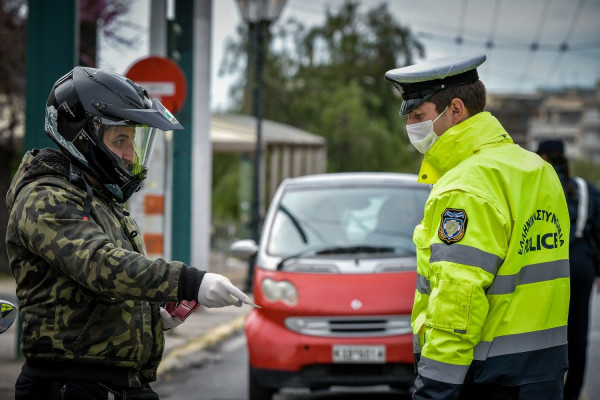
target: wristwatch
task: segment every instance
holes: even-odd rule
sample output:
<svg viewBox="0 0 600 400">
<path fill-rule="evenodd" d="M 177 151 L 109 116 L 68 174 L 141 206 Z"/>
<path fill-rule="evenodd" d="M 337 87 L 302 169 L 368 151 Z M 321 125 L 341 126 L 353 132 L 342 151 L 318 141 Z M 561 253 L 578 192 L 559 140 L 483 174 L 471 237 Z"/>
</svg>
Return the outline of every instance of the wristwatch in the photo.
<svg viewBox="0 0 600 400">
<path fill-rule="evenodd" d="M 200 305 L 198 302 L 194 301 L 183 300 L 179 302 L 172 302 L 166 303 L 165 308 L 168 313 L 173 317 L 183 321 L 197 309 Z"/>
</svg>

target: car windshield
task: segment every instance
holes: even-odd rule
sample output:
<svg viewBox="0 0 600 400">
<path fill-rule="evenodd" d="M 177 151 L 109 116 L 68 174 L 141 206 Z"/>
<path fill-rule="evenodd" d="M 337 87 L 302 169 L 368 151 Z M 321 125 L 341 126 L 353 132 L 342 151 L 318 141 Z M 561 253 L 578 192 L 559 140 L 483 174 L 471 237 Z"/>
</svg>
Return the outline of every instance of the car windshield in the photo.
<svg viewBox="0 0 600 400">
<path fill-rule="evenodd" d="M 366 253 L 374 256 L 379 255 L 409 256 L 415 254 L 415 249 L 412 239 L 413 229 L 422 220 L 424 206 L 429 192 L 427 185 L 422 187 L 382 186 L 308 187 L 288 188 L 281 197 L 268 239 L 267 252 L 272 255 L 283 257 L 299 257 L 320 254 L 347 254 Z"/>
</svg>

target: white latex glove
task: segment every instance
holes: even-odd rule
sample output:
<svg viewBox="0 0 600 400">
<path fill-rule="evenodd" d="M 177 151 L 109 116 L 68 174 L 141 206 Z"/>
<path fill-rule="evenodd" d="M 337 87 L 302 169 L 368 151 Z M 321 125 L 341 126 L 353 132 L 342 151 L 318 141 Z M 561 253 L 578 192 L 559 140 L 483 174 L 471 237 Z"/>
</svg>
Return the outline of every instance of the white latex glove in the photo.
<svg viewBox="0 0 600 400">
<path fill-rule="evenodd" d="M 162 321 L 163 326 L 163 330 L 168 330 L 176 327 L 185 322 L 177 318 L 172 317 L 168 312 L 167 310 L 162 307 L 160 307 L 160 314 Z"/>
<path fill-rule="evenodd" d="M 234 305 L 238 307 L 241 307 L 243 303 L 247 303 L 250 301 L 249 297 L 231 283 L 227 277 L 218 274 L 206 272 L 203 278 L 199 289 L 198 298 L 198 302 L 205 307 L 212 308 Z"/>
</svg>

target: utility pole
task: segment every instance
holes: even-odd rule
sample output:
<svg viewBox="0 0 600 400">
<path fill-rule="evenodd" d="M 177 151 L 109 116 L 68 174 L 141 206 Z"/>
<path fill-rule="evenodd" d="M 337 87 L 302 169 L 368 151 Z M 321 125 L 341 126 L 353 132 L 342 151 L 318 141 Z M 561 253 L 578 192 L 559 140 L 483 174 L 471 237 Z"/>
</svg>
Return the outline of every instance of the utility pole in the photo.
<svg viewBox="0 0 600 400">
<path fill-rule="evenodd" d="M 210 129 L 210 53 L 212 0 L 180 0 L 175 3 L 175 19 L 169 22 L 168 56 L 178 63 L 184 72 L 191 92 L 181 111 L 176 116 L 180 123 L 185 127 L 185 131 L 173 135 L 172 190 L 172 239 L 171 246 L 173 259 L 178 260 L 197 268 L 209 269 L 211 207 L 212 148 L 209 135 Z"/>
</svg>

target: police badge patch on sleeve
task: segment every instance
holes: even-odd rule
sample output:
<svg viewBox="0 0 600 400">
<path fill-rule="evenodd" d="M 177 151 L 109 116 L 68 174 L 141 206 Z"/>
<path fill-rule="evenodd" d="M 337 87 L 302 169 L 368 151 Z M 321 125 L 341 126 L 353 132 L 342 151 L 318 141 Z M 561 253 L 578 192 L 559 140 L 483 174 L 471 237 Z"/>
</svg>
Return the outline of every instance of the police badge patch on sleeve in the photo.
<svg viewBox="0 0 600 400">
<path fill-rule="evenodd" d="M 444 243 L 449 244 L 455 243 L 462 239 L 466 231 L 468 219 L 465 210 L 461 209 L 446 208 L 443 213 L 438 231 L 438 236 Z"/>
</svg>

